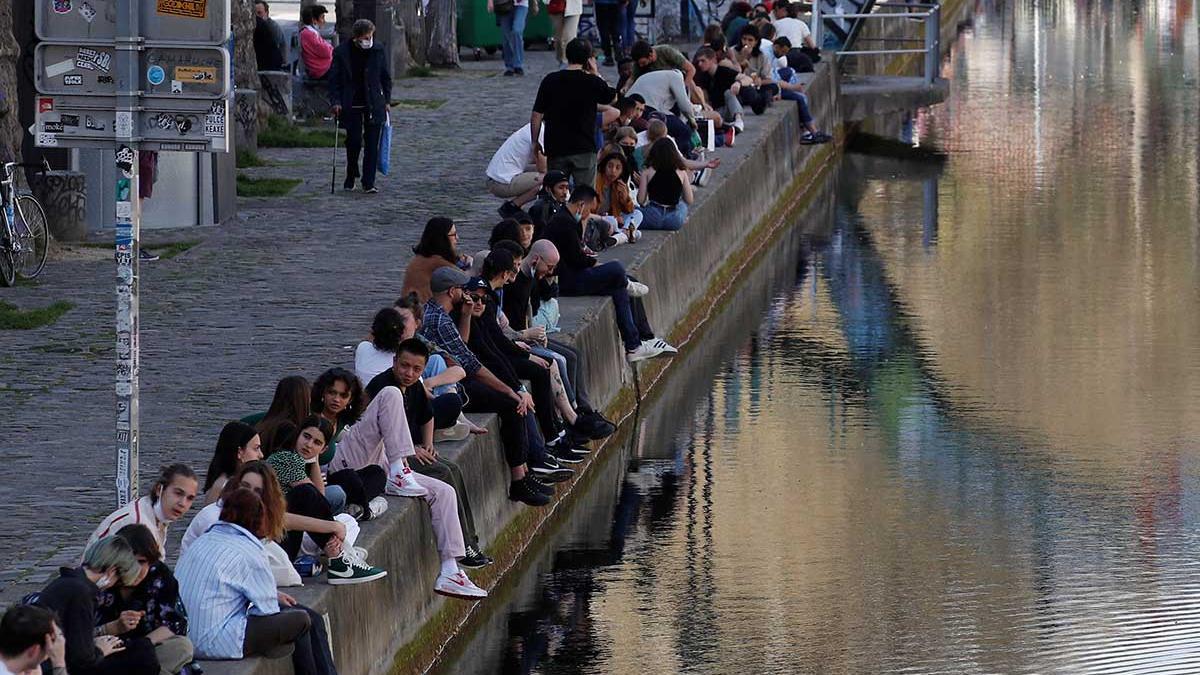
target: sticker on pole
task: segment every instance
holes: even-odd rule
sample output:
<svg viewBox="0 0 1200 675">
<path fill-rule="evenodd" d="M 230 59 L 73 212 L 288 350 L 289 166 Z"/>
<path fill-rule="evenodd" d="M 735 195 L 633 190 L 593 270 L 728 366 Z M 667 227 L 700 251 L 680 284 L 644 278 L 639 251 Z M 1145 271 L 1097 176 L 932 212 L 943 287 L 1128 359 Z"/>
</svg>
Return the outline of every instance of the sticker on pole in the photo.
<svg viewBox="0 0 1200 675">
<path fill-rule="evenodd" d="M 181 66 L 176 66 L 174 70 L 174 79 L 183 81 L 202 82 L 212 82 L 216 81 L 217 75 L 217 68 L 213 67 Z"/>
<path fill-rule="evenodd" d="M 225 137 L 226 119 L 225 101 L 214 101 L 208 113 L 205 117 L 204 128 L 204 135 L 207 137 Z"/>
<path fill-rule="evenodd" d="M 117 111 L 114 124 L 114 131 L 117 136 L 122 137 L 127 137 L 132 136 L 133 126 L 132 113 L 127 111 Z"/>
<path fill-rule="evenodd" d="M 156 0 L 156 13 L 163 15 L 167 15 L 188 18 L 202 19 L 206 17 L 206 10 L 207 0 Z"/>
<path fill-rule="evenodd" d="M 72 9 L 72 0 L 53 0 L 52 3 L 53 11 L 58 14 L 68 14 Z"/>
<path fill-rule="evenodd" d="M 109 73 L 113 54 L 86 47 L 80 47 L 77 53 L 75 64 L 77 68 L 96 71 L 97 70 L 104 73 Z"/>
<path fill-rule="evenodd" d="M 152 65 L 147 70 L 146 74 L 147 80 L 151 85 L 156 86 L 161 85 L 165 80 L 166 74 L 165 69 L 158 65 Z"/>
</svg>

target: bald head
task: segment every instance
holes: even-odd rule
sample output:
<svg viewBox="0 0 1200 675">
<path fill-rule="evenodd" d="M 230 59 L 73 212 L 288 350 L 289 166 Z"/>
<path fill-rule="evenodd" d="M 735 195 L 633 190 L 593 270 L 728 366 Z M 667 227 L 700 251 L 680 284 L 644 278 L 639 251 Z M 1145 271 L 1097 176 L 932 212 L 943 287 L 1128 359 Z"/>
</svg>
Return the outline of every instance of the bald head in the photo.
<svg viewBox="0 0 1200 675">
<path fill-rule="evenodd" d="M 554 244 L 550 240 L 540 239 L 532 243 L 529 253 L 526 257 L 523 266 L 526 272 L 532 276 L 539 279 L 553 275 L 560 258 L 559 252 Z"/>
</svg>

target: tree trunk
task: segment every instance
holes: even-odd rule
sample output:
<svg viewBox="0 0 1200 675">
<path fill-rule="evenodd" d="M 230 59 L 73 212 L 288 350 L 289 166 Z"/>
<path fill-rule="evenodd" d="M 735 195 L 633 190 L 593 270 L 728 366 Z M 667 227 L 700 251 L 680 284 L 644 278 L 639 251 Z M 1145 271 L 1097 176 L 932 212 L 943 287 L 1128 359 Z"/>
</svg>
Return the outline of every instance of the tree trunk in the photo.
<svg viewBox="0 0 1200 675">
<path fill-rule="evenodd" d="M 355 19 L 353 0 L 334 0 L 336 19 L 335 29 L 339 37 L 339 43 L 351 41 L 352 37 L 352 26 Z"/>
<path fill-rule="evenodd" d="M 13 4 L 8 2 L 0 2 L 0 159 L 19 160 L 23 132 L 18 121 L 17 66 L 19 52 L 19 48 L 13 32 Z"/>
<path fill-rule="evenodd" d="M 426 34 L 428 38 L 428 45 L 426 53 L 427 63 L 435 66 L 457 68 L 459 64 L 456 28 L 456 0 L 433 0 L 428 4 L 426 20 Z"/>
<path fill-rule="evenodd" d="M 260 127 L 265 125 L 265 116 L 260 115 L 256 98 L 251 92 L 259 88 L 256 58 L 253 42 L 255 19 L 253 0 L 231 0 L 231 20 L 234 43 L 233 67 L 235 88 L 234 117 L 235 131 L 235 150 L 257 151 L 257 132 Z"/>
<path fill-rule="evenodd" d="M 425 14 L 421 4 L 421 0 L 404 0 L 396 4 L 395 14 L 397 23 L 403 26 L 403 30 L 406 41 L 406 50 L 415 64 L 425 65 L 427 46 L 425 28 Z"/>
</svg>

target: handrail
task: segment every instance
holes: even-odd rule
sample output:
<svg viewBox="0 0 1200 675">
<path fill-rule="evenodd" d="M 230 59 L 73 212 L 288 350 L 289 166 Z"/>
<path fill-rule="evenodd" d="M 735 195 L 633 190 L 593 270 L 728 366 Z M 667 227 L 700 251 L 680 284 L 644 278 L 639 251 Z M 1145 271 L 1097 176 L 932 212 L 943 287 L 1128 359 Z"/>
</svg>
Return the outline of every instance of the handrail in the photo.
<svg viewBox="0 0 1200 675">
<path fill-rule="evenodd" d="M 839 20 L 845 19 L 862 21 L 880 19 L 913 19 L 921 21 L 924 25 L 924 46 L 920 49 L 840 50 L 835 51 L 838 56 L 895 55 L 923 53 L 925 57 L 923 65 L 923 78 L 926 83 L 932 83 L 937 75 L 940 58 L 940 19 L 941 5 L 934 3 L 876 3 L 873 8 L 880 9 L 896 8 L 906 10 L 901 12 L 877 12 L 833 15 Z M 824 42 L 824 16 L 821 10 L 820 0 L 813 2 L 812 23 L 811 31 L 815 42 L 819 48 Z M 905 41 L 914 41 L 918 38 L 912 38 Z"/>
</svg>

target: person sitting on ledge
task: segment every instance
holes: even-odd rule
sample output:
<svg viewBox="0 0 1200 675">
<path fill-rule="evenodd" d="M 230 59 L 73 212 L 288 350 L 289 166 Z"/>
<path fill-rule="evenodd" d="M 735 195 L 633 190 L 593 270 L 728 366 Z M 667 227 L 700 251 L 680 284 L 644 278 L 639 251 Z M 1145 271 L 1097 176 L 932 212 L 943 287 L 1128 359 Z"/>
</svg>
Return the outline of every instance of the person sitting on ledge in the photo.
<svg viewBox="0 0 1200 675">
<path fill-rule="evenodd" d="M 231 421 L 225 425 L 220 433 L 212 459 L 207 470 L 203 489 L 205 504 L 210 504 L 216 501 L 223 490 L 228 479 L 246 462 L 263 459 L 260 436 L 253 426 L 241 421 Z"/>
<path fill-rule="evenodd" d="M 465 546 L 465 554 L 458 558 L 459 565 L 469 569 L 482 568 L 494 561 L 481 550 L 466 484 L 460 469 L 456 463 L 439 455 L 434 445 L 436 409 L 428 387 L 421 378 L 431 355 L 429 348 L 421 340 L 411 337 L 400 342 L 396 348 L 392 367 L 376 375 L 367 385 L 366 394 L 372 398 L 388 386 L 398 387 L 404 396 L 404 408 L 413 442 L 415 455 L 409 460 L 409 466 L 418 473 L 432 477 L 449 484 L 454 488 L 457 501 L 457 508 Z M 450 421 L 457 418 L 462 403 L 456 395 L 451 395 L 458 401 Z"/>
<path fill-rule="evenodd" d="M 145 638 L 152 643 L 160 667 L 160 675 L 176 675 L 192 661 L 194 649 L 187 635 L 187 617 L 179 600 L 178 584 L 171 570 L 161 558 L 161 552 L 151 531 L 143 524 L 130 524 L 121 528 L 116 535 L 129 543 L 141 568 L 140 580 L 136 584 L 103 591 L 97 596 L 96 635 L 118 635 L 124 640 L 132 638 Z"/>
<path fill-rule="evenodd" d="M 640 298 L 648 293 L 649 288 L 626 275 L 624 266 L 617 260 L 597 265 L 595 254 L 583 246 L 581 222 L 586 222 L 597 206 L 598 198 L 594 188 L 585 185 L 577 187 L 571 195 L 566 211 L 557 215 L 546 227 L 546 238 L 554 244 L 561 256 L 558 267 L 560 294 L 566 296 L 607 295 L 611 297 L 627 359 L 632 363 L 660 356 L 668 356 L 678 353 L 676 349 L 664 340 L 656 337 L 646 318 Z"/>
<path fill-rule="evenodd" d="M 263 550 L 262 539 L 268 537 L 263 501 L 251 489 L 238 487 L 224 494 L 218 521 L 192 543 L 179 560 L 177 574 L 182 599 L 189 612 L 189 637 L 194 644 L 197 656 L 209 659 L 240 659 L 253 656 L 276 658 L 291 654 L 294 673 L 309 675 L 324 675 L 331 670 L 319 667 L 311 645 L 312 619 L 307 611 L 281 606 L 274 576 Z"/>
<path fill-rule="evenodd" d="M 331 423 L 334 429 L 333 439 L 329 444 L 328 461 L 323 463 L 326 467 L 336 455 L 336 445 L 341 433 L 357 422 L 362 415 L 367 403 L 360 380 L 354 373 L 342 368 L 332 368 L 319 375 L 313 387 L 310 408 L 319 411 L 319 415 Z M 344 469 L 328 474 L 328 485 L 341 488 L 345 496 L 345 510 L 360 520 L 374 520 L 387 510 L 388 504 L 383 495 L 388 476 L 381 466 L 372 465 L 358 470 Z"/>
<path fill-rule="evenodd" d="M 550 170 L 546 175 L 541 188 L 536 199 L 529 207 L 528 212 L 534 226 L 533 238 L 539 238 L 540 234 L 547 223 L 558 213 L 563 210 L 570 193 L 569 176 L 564 172 L 556 170 Z"/>
<path fill-rule="evenodd" d="M 642 228 L 649 230 L 680 230 L 688 217 L 688 208 L 694 199 L 691 182 L 684 160 L 670 138 L 660 138 L 651 147 L 647 154 L 646 165 L 639 178 L 638 197 L 643 215 Z"/>
<path fill-rule="evenodd" d="M 103 591 L 136 586 L 144 579 L 144 572 L 127 540 L 113 534 L 92 539 L 83 553 L 81 566 L 74 568 L 60 568 L 60 575 L 39 592 L 26 597 L 23 603 L 42 606 L 54 612 L 60 621 L 66 644 L 65 662 L 70 675 L 159 675 L 160 666 L 151 641 L 143 637 L 123 640 L 115 635 L 96 635 L 96 598 Z"/>
<path fill-rule="evenodd" d="M 463 289 L 470 278 L 459 270 L 446 267 L 435 271 L 431 283 L 433 297 L 426 303 L 420 335 L 450 355 L 468 373 L 463 382 L 468 399 L 466 410 L 472 412 L 495 413 L 499 416 L 503 450 L 510 472 L 509 499 L 533 506 L 544 506 L 550 501 L 547 492 L 554 491 L 529 475 L 527 461 L 530 455 L 530 440 L 525 418 L 533 409 L 532 397 L 521 383 L 503 380 L 480 360 L 463 339 L 464 333 L 469 339 L 473 305 L 473 300 L 464 296 Z M 452 311 L 460 315 L 461 325 L 451 315 Z"/>
<path fill-rule="evenodd" d="M 414 293 L 423 304 L 431 297 L 430 280 L 435 271 L 444 267 L 457 267 L 461 269 L 469 269 L 472 262 L 471 257 L 458 253 L 458 239 L 457 228 L 451 219 L 443 217 L 434 217 L 427 222 L 419 241 L 412 249 L 414 256 L 409 262 L 406 268 L 402 284 L 402 295 Z"/>
<path fill-rule="evenodd" d="M 114 534 L 124 525 L 138 523 L 148 526 L 158 542 L 164 560 L 167 555 L 166 536 L 169 525 L 179 519 L 191 508 L 198 491 L 198 480 L 193 470 L 186 465 L 177 463 L 164 466 L 149 495 L 130 502 L 104 519 L 87 540 L 89 545 L 102 538 Z"/>
</svg>

